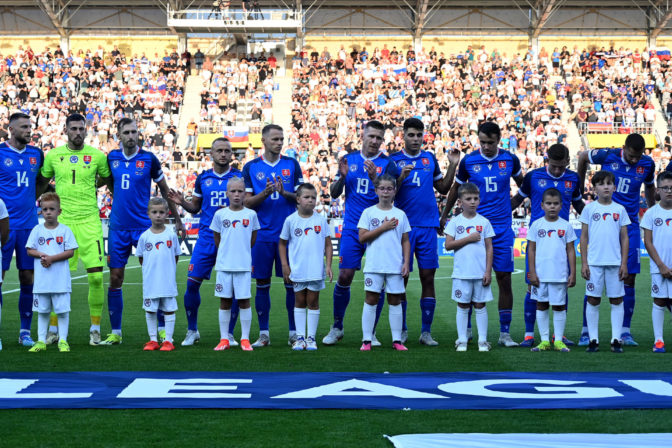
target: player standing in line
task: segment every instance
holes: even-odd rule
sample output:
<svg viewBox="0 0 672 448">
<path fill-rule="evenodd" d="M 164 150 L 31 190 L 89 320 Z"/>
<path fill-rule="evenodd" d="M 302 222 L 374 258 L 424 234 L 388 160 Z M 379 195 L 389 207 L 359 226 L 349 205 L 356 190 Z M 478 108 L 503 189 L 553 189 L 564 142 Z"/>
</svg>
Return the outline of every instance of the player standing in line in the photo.
<svg viewBox="0 0 672 448">
<path fill-rule="evenodd" d="M 439 266 L 437 232 L 439 221 L 439 213 L 434 189 L 443 195 L 449 191 L 459 162 L 460 151 L 456 149 L 448 153 L 450 164 L 444 177 L 433 153 L 422 150 L 424 127 L 422 121 L 416 118 L 409 118 L 404 121 L 404 137 L 405 149 L 390 155 L 400 171 L 399 182 L 400 186 L 395 199 L 395 205 L 406 213 L 412 228 L 410 234 L 411 254 L 415 254 L 418 264 L 420 281 L 422 286 L 420 304 L 422 320 L 422 327 L 419 343 L 433 347 L 439 344 L 430 336 L 436 302 L 436 297 L 434 279 L 436 270 Z M 404 322 L 404 331 L 406 326 L 406 297 L 402 303 Z M 414 264 L 411 258 L 411 272 Z M 409 282 L 407 276 L 405 283 Z"/>
<path fill-rule="evenodd" d="M 624 289 L 624 280 L 627 276 L 629 236 L 627 227 L 631 222 L 624 207 L 611 199 L 615 189 L 613 172 L 601 170 L 592 177 L 591 181 L 598 199 L 586 205 L 581 215 L 582 230 L 580 241 L 582 260 L 582 276 L 586 281 L 586 295 L 588 299 L 586 310 L 586 317 L 590 341 L 586 352 L 595 352 L 599 350 L 598 324 L 599 320 L 599 309 L 602 293 L 605 289 L 611 304 L 611 323 L 612 329 L 611 350 L 616 353 L 623 353 L 621 340 L 624 309 L 623 301 Z M 621 244 L 614 244 L 619 239 Z"/>
<path fill-rule="evenodd" d="M 445 245 L 446 250 L 454 250 L 454 266 L 452 276 L 452 299 L 457 302 L 456 322 L 458 337 L 456 344 L 456 351 L 461 352 L 467 351 L 468 335 L 467 330 L 470 308 L 475 307 L 479 351 L 486 352 L 490 350 L 491 346 L 487 339 L 488 317 L 486 303 L 493 300 L 491 288 L 491 276 L 493 260 L 492 238 L 496 235 L 489 221 L 477 212 L 480 201 L 480 193 L 476 184 L 467 182 L 458 187 L 458 194 L 463 212 L 451 220 L 448 224 L 445 231 L 446 236 Z"/>
<path fill-rule="evenodd" d="M 200 214 L 198 238 L 194 246 L 188 270 L 187 285 L 184 295 L 184 302 L 188 325 L 187 334 L 181 346 L 190 346 L 199 341 L 200 337 L 198 330 L 198 311 L 201 303 L 200 288 L 204 279 L 209 279 L 216 260 L 218 250 L 214 240 L 214 236 L 210 226 L 214 215 L 220 208 L 228 206 L 227 189 L 228 183 L 232 178 L 241 178 L 242 172 L 230 166 L 233 159 L 233 153 L 230 141 L 225 136 L 213 140 L 210 153 L 214 167 L 200 173 L 195 182 L 194 193 L 189 201 L 185 200 L 183 193 L 171 189 L 169 193 L 169 199 L 191 214 Z M 237 301 L 233 302 L 229 337 L 230 345 L 237 345 L 233 337 L 233 327 L 236 321 L 238 308 Z"/>
<path fill-rule="evenodd" d="M 28 255 L 34 258 L 35 283 L 33 290 L 34 301 L 32 310 L 38 313 L 38 342 L 28 351 L 37 352 L 47 350 L 46 341 L 51 311 L 56 312 L 59 328 L 59 337 L 58 346 L 59 352 L 69 352 L 70 348 L 67 341 L 69 325 L 69 318 L 72 288 L 71 283 L 71 277 L 67 260 L 73 257 L 74 253 L 78 246 L 74 235 L 70 228 L 63 224 L 58 222 L 58 217 L 61 213 L 60 198 L 56 193 L 45 193 L 40 199 L 40 204 L 45 223 L 36 225 L 31 232 L 26 245 Z"/>
<path fill-rule="evenodd" d="M 108 266 L 110 270 L 110 283 L 108 291 L 108 308 L 112 331 L 100 345 L 120 344 L 122 340 L 122 325 L 123 303 L 122 287 L 124 279 L 125 268 L 133 246 L 137 246 L 139 236 L 151 226 L 151 220 L 148 216 L 147 212 L 152 190 L 152 181 L 157 185 L 162 197 L 167 200 L 169 188 L 166 181 L 159 161 L 155 155 L 138 147 L 138 129 L 135 120 L 123 118 L 117 123 L 117 135 L 121 144 L 120 148 L 110 151 L 107 159 L 112 178 L 108 185 L 113 195 L 113 202 L 109 222 L 108 255 Z M 175 232 L 183 238 L 184 232 L 176 207 L 172 202 L 168 202 L 170 213 L 175 219 Z"/>
<path fill-rule="evenodd" d="M 38 148 L 28 144 L 31 137 L 31 121 L 28 115 L 21 113 L 10 114 L 8 129 L 11 137 L 0 145 L 0 198 L 5 202 L 9 216 L 10 229 L 7 243 L 2 245 L 2 260 L 3 278 L 11 263 L 13 253 L 16 252 L 16 264 L 20 285 L 18 304 L 20 319 L 19 344 L 30 347 L 34 344 L 30 334 L 32 318 L 33 292 L 33 259 L 27 254 L 25 246 L 31 230 L 38 224 L 37 211 L 35 205 L 37 185 L 37 177 L 44 160 L 43 152 Z"/>
<path fill-rule="evenodd" d="M 4 245 L 7 241 L 9 237 L 9 216 L 4 201 L 0 200 L 0 246 Z M 1 323 L 2 307 L 2 293 L 1 289 L 2 285 L 2 277 L 0 277 L 0 321 Z M 2 342 L 0 339 L 0 352 L 2 349 Z M 0 262 L 2 259 L 2 252 L 0 252 Z"/>
<path fill-rule="evenodd" d="M 554 349 L 563 352 L 570 351 L 563 339 L 567 312 L 567 289 L 576 285 L 576 255 L 574 245 L 576 238 L 573 228 L 567 220 L 559 217 L 563 204 L 562 192 L 555 188 L 548 188 L 543 193 L 541 205 L 545 215 L 529 226 L 527 252 L 529 256 L 529 281 L 532 286 L 532 298 L 537 304 L 536 312 L 541 339 L 540 343 L 530 350 L 537 352 L 551 349 L 549 322 L 549 305 L 553 307 Z"/>
<path fill-rule="evenodd" d="M 639 224 L 640 196 L 641 185 L 645 184 L 645 196 L 648 208 L 655 205 L 655 188 L 654 184 L 655 164 L 651 157 L 644 155 L 645 147 L 645 139 L 637 133 L 628 135 L 622 149 L 605 149 L 588 151 L 580 153 L 577 170 L 580 177 L 581 186 L 584 186 L 586 172 L 590 164 L 596 164 L 601 165 L 601 169 L 612 172 L 615 177 L 615 191 L 613 195 L 613 201 L 625 207 L 631 222 L 628 228 L 629 242 L 628 265 L 628 276 L 625 280 L 624 311 L 623 333 L 620 337 L 626 346 L 638 346 L 630 332 L 630 326 L 635 304 L 635 284 L 636 276 L 640 271 L 640 249 L 641 241 Z M 587 297 L 584 301 L 584 322 L 581 338 L 579 342 L 580 346 L 588 345 L 589 341 L 587 334 L 585 315 Z"/>
<path fill-rule="evenodd" d="M 284 282 L 293 284 L 296 297 L 294 315 L 297 332 L 297 338 L 292 347 L 293 350 L 317 350 L 316 335 L 320 315 L 319 302 L 319 291 L 325 288 L 325 264 L 324 260 L 326 255 L 326 275 L 333 281 L 332 265 L 333 251 L 331 240 L 331 229 L 325 217 L 314 213 L 317 199 L 317 191 L 312 184 L 304 183 L 296 190 L 298 210 L 286 219 L 280 235 L 279 250 L 282 263 Z"/>
<path fill-rule="evenodd" d="M 523 202 L 525 198 L 529 198 L 531 205 L 530 227 L 537 220 L 544 217 L 544 212 L 542 208 L 542 199 L 545 191 L 551 188 L 557 189 L 561 194 L 561 208 L 558 216 L 565 221 L 569 221 L 570 205 L 580 214 L 585 205 L 581 196 L 581 184 L 578 174 L 568 169 L 569 159 L 569 150 L 564 144 L 554 144 L 547 150 L 548 160 L 547 166 L 529 171 L 525 176 L 521 187 L 516 195 L 511 199 L 511 209 L 515 209 Z M 529 280 L 529 261 L 526 253 L 526 280 L 528 286 L 524 302 L 525 335 L 520 347 L 534 347 L 534 329 L 537 311 L 537 303 L 531 299 Z M 575 344 L 563 336 L 563 342 L 570 346 Z"/>
<path fill-rule="evenodd" d="M 227 192 L 229 207 L 218 210 L 212 219 L 211 228 L 217 248 L 215 296 L 220 298 L 219 320 L 220 332 L 220 341 L 214 350 L 219 351 L 228 349 L 230 345 L 229 336 L 229 324 L 231 317 L 231 310 L 233 299 L 237 301 L 240 312 L 241 328 L 241 349 L 245 351 L 253 351 L 249 338 L 252 316 L 250 301 L 251 295 L 252 248 L 255 244 L 257 233 L 260 227 L 256 212 L 243 206 L 245 195 L 245 182 L 240 178 L 234 178 L 229 181 Z"/>
<path fill-rule="evenodd" d="M 401 340 L 402 327 L 403 321 L 401 303 L 405 290 L 403 279 L 408 276 L 410 265 L 410 247 L 409 234 L 411 228 L 405 213 L 392 205 L 397 187 L 395 177 L 384 173 L 375 180 L 375 191 L 379 199 L 378 204 L 367 208 L 363 211 L 357 225 L 360 243 L 366 246 L 366 262 L 363 270 L 365 279 L 365 300 L 362 317 L 362 342 L 361 351 L 371 351 L 378 300 L 379 302 L 384 287 L 387 292 L 387 299 L 389 306 L 389 322 L 392 335 L 392 349 L 399 351 L 407 351 Z"/>
<path fill-rule="evenodd" d="M 651 287 L 651 293 L 653 298 L 652 317 L 654 340 L 653 353 L 665 353 L 665 347 L 663 337 L 663 329 L 665 313 L 665 307 L 670 307 L 672 300 L 672 172 L 664 171 L 657 176 L 657 192 L 660 197 L 660 202 L 646 212 L 640 225 L 644 231 L 644 243 L 650 257 Z"/>
<path fill-rule="evenodd" d="M 70 114 L 66 120 L 67 143 L 51 150 L 47 153 L 38 180 L 38 193 L 44 192 L 51 178 L 54 178 L 56 191 L 60 198 L 62 210 L 61 222 L 71 229 L 79 246 L 69 261 L 71 270 L 76 270 L 80 257 L 87 271 L 88 289 L 88 300 L 91 324 L 89 345 L 97 345 L 101 342 L 100 333 L 100 323 L 104 301 L 103 277 L 104 255 L 104 244 L 102 227 L 97 200 L 97 175 L 103 183 L 109 182 L 110 174 L 106 155 L 100 150 L 85 144 L 87 132 L 85 117 L 79 114 Z M 55 342 L 57 329 L 52 319 L 48 342 Z"/>
<path fill-rule="evenodd" d="M 281 261 L 278 250 L 278 240 L 285 219 L 296 210 L 296 188 L 303 183 L 302 170 L 297 160 L 281 155 L 284 139 L 282 127 L 270 123 L 263 128 L 262 133 L 263 155 L 247 163 L 243 168 L 243 175 L 246 191 L 245 207 L 253 209 L 257 212 L 260 228 L 255 245 L 252 249 L 252 277 L 256 279 L 255 307 L 258 316 L 260 332 L 259 339 L 251 346 L 255 348 L 270 345 L 269 324 L 271 302 L 270 293 L 272 270 L 274 263 L 276 277 L 282 277 Z M 291 346 L 296 338 L 293 308 L 295 303 L 295 296 L 292 284 L 285 284 L 286 296 L 286 306 L 289 323 L 289 343 Z"/>
<path fill-rule="evenodd" d="M 510 184 L 512 178 L 519 187 L 523 180 L 522 171 L 519 160 L 513 153 L 497 148 L 501 137 L 501 130 L 495 122 L 485 122 L 478 127 L 478 138 L 481 146 L 479 151 L 474 151 L 466 155 L 460 163 L 456 177 L 456 181 L 451 188 L 441 218 L 441 228 L 445 227 L 448 213 L 453 207 L 457 199 L 459 186 L 467 181 L 475 183 L 481 193 L 481 201 L 477 212 L 489 220 L 495 232 L 495 236 L 492 241 L 493 247 L 493 266 L 499 288 L 499 311 L 500 329 L 499 344 L 508 347 L 519 346 L 510 336 L 513 301 L 511 274 L 514 268 L 513 249 L 515 236 L 512 229 L 511 188 Z"/>
<path fill-rule="evenodd" d="M 364 125 L 362 133 L 362 151 L 349 153 L 339 160 L 338 173 L 330 187 L 331 198 L 338 198 L 345 190 L 345 211 L 339 251 L 339 276 L 333 292 L 333 307 L 334 322 L 329 332 L 321 341 L 326 345 L 334 345 L 344 337 L 343 324 L 346 310 L 350 300 L 350 287 L 356 270 L 361 269 L 361 261 L 367 246 L 360 242 L 357 226 L 363 211 L 367 208 L 375 205 L 378 201 L 373 183 L 379 175 L 388 174 L 398 178 L 398 171 L 394 162 L 379 150 L 384 138 L 385 127 L 379 121 L 371 120 Z M 384 302 L 383 292 L 379 301 L 378 316 Z M 372 346 L 380 345 L 373 333 Z"/>
<path fill-rule="evenodd" d="M 158 350 L 163 351 L 174 351 L 173 337 L 175 324 L 175 312 L 178 308 L 176 297 L 178 292 L 176 280 L 176 267 L 181 251 L 179 240 L 175 232 L 166 228 L 165 223 L 169 210 L 167 201 L 162 198 L 154 197 L 149 200 L 147 213 L 152 225 L 138 237 L 136 254 L 142 267 L 143 281 L 143 302 L 150 341 L 145 344 L 143 350 L 148 351 Z M 158 341 L 158 319 L 157 315 L 159 310 L 164 313 L 166 337 L 160 347 Z"/>
</svg>

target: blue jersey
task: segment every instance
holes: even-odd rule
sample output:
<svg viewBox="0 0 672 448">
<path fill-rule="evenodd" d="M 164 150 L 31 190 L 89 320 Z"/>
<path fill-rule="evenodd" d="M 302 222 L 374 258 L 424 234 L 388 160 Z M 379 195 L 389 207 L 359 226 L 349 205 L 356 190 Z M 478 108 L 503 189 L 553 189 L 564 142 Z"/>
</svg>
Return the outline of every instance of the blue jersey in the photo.
<svg viewBox="0 0 672 448">
<path fill-rule="evenodd" d="M 519 194 L 523 197 L 529 198 L 531 203 L 531 216 L 529 224 L 544 216 L 544 212 L 541 207 L 544 192 L 550 188 L 555 188 L 560 192 L 562 201 L 562 207 L 559 214 L 561 218 L 569 221 L 569 214 L 571 203 L 581 199 L 580 183 L 578 174 L 570 170 L 565 170 L 561 176 L 556 178 L 549 173 L 546 167 L 543 167 L 532 170 L 525 175 Z"/>
<path fill-rule="evenodd" d="M 199 232 L 207 229 L 209 231 L 214 214 L 221 208 L 228 206 L 229 202 L 226 193 L 227 184 L 230 179 L 234 177 L 242 177 L 242 173 L 236 169 L 229 168 L 226 172 L 219 174 L 215 173 L 213 169 L 203 171 L 197 178 L 195 183 L 194 196 L 201 198 L 201 209 L 199 223 Z"/>
<path fill-rule="evenodd" d="M 353 152 L 344 156 L 348 163 L 348 173 L 345 179 L 345 209 L 343 229 L 357 229 L 357 225 L 362 214 L 365 209 L 378 203 L 378 199 L 375 192 L 375 188 L 364 165 L 365 160 L 371 160 L 376 166 L 377 175 L 389 174 L 396 178 L 399 174 L 395 163 L 389 157 L 382 153 L 367 159 L 359 152 Z M 334 178 L 337 182 L 340 178 L 340 173 Z"/>
<path fill-rule="evenodd" d="M 670 161 L 667 166 L 666 169 L 666 171 L 668 171 L 672 172 L 672 161 Z"/>
<path fill-rule="evenodd" d="M 480 193 L 480 205 L 476 211 L 490 221 L 496 234 L 510 230 L 512 225 L 511 195 L 510 182 L 512 177 L 518 177 L 521 173 L 521 166 L 518 157 L 505 150 L 499 149 L 497 155 L 492 158 L 487 158 L 478 151 L 474 151 L 466 155 L 460 163 L 456 177 L 456 181 L 460 184 L 467 182 L 475 183 L 479 187 Z"/>
<path fill-rule="evenodd" d="M 36 147 L 28 145 L 21 151 L 11 147 L 8 142 L 0 143 L 0 197 L 6 205 L 9 216 L 10 230 L 30 230 L 38 224 L 36 202 L 36 179 L 44 160 L 42 151 Z"/>
<path fill-rule="evenodd" d="M 612 197 L 615 202 L 622 205 L 626 210 L 632 223 L 639 223 L 640 193 L 642 183 L 653 186 L 655 173 L 655 164 L 651 157 L 643 155 L 636 165 L 631 165 L 622 158 L 622 149 L 600 149 L 589 151 L 589 160 L 591 164 L 600 164 L 602 169 L 613 173 L 615 177 L 615 184 L 616 188 Z"/>
<path fill-rule="evenodd" d="M 110 218 L 110 229 L 117 230 L 145 230 L 152 225 L 147 213 L 147 209 L 151 194 L 151 183 L 161 181 L 164 177 L 159 160 L 155 155 L 142 149 L 129 158 L 124 153 L 121 149 L 111 151 L 108 155 L 108 162 L 113 179 L 113 203 Z"/>
<path fill-rule="evenodd" d="M 303 182 L 302 171 L 297 160 L 282 155 L 274 164 L 270 164 L 261 156 L 245 164 L 242 174 L 247 192 L 256 195 L 263 191 L 266 187 L 267 180 L 274 182 L 275 177 L 281 177 L 283 184 L 284 190 L 291 193 L 295 192 L 297 187 Z M 296 210 L 296 204 L 287 200 L 278 192 L 274 192 L 261 203 L 255 210 L 257 212 L 260 228 L 257 234 L 257 241 L 270 242 L 278 242 L 285 219 Z"/>
<path fill-rule="evenodd" d="M 442 178 L 442 174 L 435 155 L 426 151 L 420 151 L 418 155 L 414 157 L 403 151 L 399 151 L 390 155 L 390 159 L 394 160 L 399 172 L 407 165 L 413 165 L 412 169 L 408 176 L 403 180 L 395 198 L 395 206 L 403 210 L 406 214 L 412 227 L 439 227 L 439 213 L 436 198 L 434 192 L 434 182 Z"/>
</svg>

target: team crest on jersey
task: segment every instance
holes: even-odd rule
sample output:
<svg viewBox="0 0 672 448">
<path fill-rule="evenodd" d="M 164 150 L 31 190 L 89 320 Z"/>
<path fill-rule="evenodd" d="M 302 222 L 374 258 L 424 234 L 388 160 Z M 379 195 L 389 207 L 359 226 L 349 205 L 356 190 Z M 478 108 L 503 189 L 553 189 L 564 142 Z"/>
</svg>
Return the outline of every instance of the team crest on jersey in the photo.
<svg viewBox="0 0 672 448">
<path fill-rule="evenodd" d="M 404 160 L 397 162 L 397 166 L 402 169 L 407 165 L 406 161 L 402 161 Z"/>
<path fill-rule="evenodd" d="M 119 167 L 120 163 L 118 160 L 115 160 L 114 162 L 113 160 L 112 167 L 116 169 L 117 168 Z"/>
<path fill-rule="evenodd" d="M 188 267 L 188 272 L 191 273 L 193 271 L 194 267 L 194 265 L 193 264 L 189 264 Z"/>
<path fill-rule="evenodd" d="M 145 246 L 145 250 L 149 252 L 150 251 L 153 249 L 153 245 L 150 243 L 146 243 Z"/>
<path fill-rule="evenodd" d="M 169 248 L 172 248 L 172 240 L 167 240 L 166 242 L 166 246 Z"/>
<path fill-rule="evenodd" d="M 546 231 L 544 229 L 540 229 L 538 232 L 538 237 L 543 238 L 546 236 Z"/>
<path fill-rule="evenodd" d="M 281 172 L 283 177 L 289 177 L 290 175 L 290 170 L 288 169 L 282 169 L 282 171 Z"/>
<path fill-rule="evenodd" d="M 430 162 L 428 158 L 422 158 L 422 164 L 425 166 L 429 166 Z"/>
<path fill-rule="evenodd" d="M 145 162 L 143 161 L 136 161 L 136 169 L 142 170 L 144 168 L 145 164 Z"/>
<path fill-rule="evenodd" d="M 612 214 L 613 218 L 614 221 L 618 221 L 620 216 L 620 214 L 616 213 L 614 213 Z"/>
<path fill-rule="evenodd" d="M 454 294 L 457 299 L 458 297 L 458 299 L 462 297 L 462 291 L 460 289 L 456 289 Z"/>
<path fill-rule="evenodd" d="M 356 172 L 358 168 L 359 167 L 355 164 L 353 164 L 349 166 L 350 173 L 351 172 Z"/>
<path fill-rule="evenodd" d="M 38 239 L 38 244 L 40 245 L 44 245 L 46 241 L 45 238 L 41 237 L 39 238 Z"/>
<path fill-rule="evenodd" d="M 481 170 L 482 169 L 480 164 L 477 164 L 473 166 L 473 170 L 475 173 L 479 173 Z"/>
<path fill-rule="evenodd" d="M 538 185 L 539 183 L 539 187 L 544 188 L 547 184 L 546 180 L 545 179 L 541 179 L 540 181 L 539 179 Z"/>
<path fill-rule="evenodd" d="M 212 179 L 208 179 L 205 181 L 205 185 L 208 187 L 211 186 L 213 182 Z"/>
<path fill-rule="evenodd" d="M 559 229 L 557 232 L 558 236 L 561 238 L 563 238 L 565 235 L 565 230 Z"/>
<path fill-rule="evenodd" d="M 231 226 L 231 222 L 227 219 L 225 219 L 224 221 L 223 219 L 222 226 L 225 228 L 229 228 Z"/>
<path fill-rule="evenodd" d="M 379 219 L 375 218 L 373 218 L 370 223 L 372 227 L 377 227 L 381 224 L 380 223 Z"/>
<path fill-rule="evenodd" d="M 459 234 L 460 234 L 464 233 L 465 229 L 463 226 L 458 226 L 456 229 L 456 233 Z"/>
<path fill-rule="evenodd" d="M 152 302 L 151 299 L 144 299 L 144 306 L 147 308 L 151 307 Z"/>
<path fill-rule="evenodd" d="M 321 230 L 321 226 L 314 226 L 313 228 L 316 234 L 320 234 Z"/>
<path fill-rule="evenodd" d="M 262 180 L 264 179 L 265 175 L 263 172 L 258 172 L 256 176 L 257 179 L 261 181 Z"/>
<path fill-rule="evenodd" d="M 656 218 L 654 221 L 654 225 L 657 226 L 662 226 L 663 222 L 664 221 L 660 218 Z"/>
<path fill-rule="evenodd" d="M 6 158 L 4 162 L 5 166 L 9 167 L 13 165 L 13 163 L 12 159 L 8 158 Z"/>
<path fill-rule="evenodd" d="M 244 219 L 243 218 L 242 223 L 244 227 L 248 227 L 249 225 L 249 219 Z"/>
<path fill-rule="evenodd" d="M 600 219 L 601 218 L 599 213 L 594 213 L 592 216 L 593 221 L 599 221 Z"/>
<path fill-rule="evenodd" d="M 376 172 L 379 176 L 382 172 L 382 167 L 376 167 Z"/>
<path fill-rule="evenodd" d="M 636 169 L 637 174 L 644 174 L 645 169 L 643 168 L 645 167 L 640 166 L 639 165 Z"/>
<path fill-rule="evenodd" d="M 62 244 L 64 240 L 63 236 L 57 236 L 56 239 L 57 244 Z"/>
<path fill-rule="evenodd" d="M 303 232 L 300 228 L 296 228 L 294 231 L 294 235 L 297 237 L 301 236 L 303 233 Z"/>
<path fill-rule="evenodd" d="M 77 163 L 79 159 L 78 160 L 78 156 L 74 155 L 70 157 L 69 162 L 75 164 L 73 163 Z"/>
<path fill-rule="evenodd" d="M 92 158 L 90 155 L 86 155 L 82 157 L 85 164 L 90 164 L 92 160 Z"/>
<path fill-rule="evenodd" d="M 483 229 L 483 226 L 476 226 L 476 228 L 477 232 L 482 233 Z"/>
<path fill-rule="evenodd" d="M 595 287 L 593 283 L 588 283 L 586 286 L 586 287 L 588 291 L 592 291 L 596 288 Z"/>
<path fill-rule="evenodd" d="M 652 286 L 652 291 L 653 293 L 657 293 L 659 292 L 659 288 L 658 285 L 654 284 Z"/>
<path fill-rule="evenodd" d="M 565 181 L 565 188 L 567 189 L 571 189 L 572 187 L 572 182 L 570 181 Z"/>
<path fill-rule="evenodd" d="M 372 279 L 367 277 L 365 280 L 365 285 L 369 287 L 372 286 L 373 282 L 373 280 Z"/>
<path fill-rule="evenodd" d="M 31 165 L 36 165 L 37 163 L 37 159 L 35 157 L 31 157 L 30 156 L 29 161 Z"/>
<path fill-rule="evenodd" d="M 502 169 L 506 169 L 507 163 L 506 165 L 506 161 L 499 161 L 498 164 L 499 168 Z"/>
<path fill-rule="evenodd" d="M 614 170 L 617 170 L 619 168 L 619 164 L 615 162 L 611 164 L 611 168 Z"/>
</svg>

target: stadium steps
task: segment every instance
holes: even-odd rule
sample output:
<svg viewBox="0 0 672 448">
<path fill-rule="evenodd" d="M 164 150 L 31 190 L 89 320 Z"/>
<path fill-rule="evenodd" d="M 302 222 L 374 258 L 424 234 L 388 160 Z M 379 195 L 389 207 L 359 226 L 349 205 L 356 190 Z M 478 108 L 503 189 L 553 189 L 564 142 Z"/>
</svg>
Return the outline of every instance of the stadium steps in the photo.
<svg viewBox="0 0 672 448">
<path fill-rule="evenodd" d="M 200 94 L 203 84 L 202 78 L 197 75 L 191 75 L 187 77 L 182 107 L 180 111 L 179 120 L 177 146 L 182 149 L 185 148 L 187 140 L 187 126 L 191 118 L 194 118 L 198 123 L 200 112 Z"/>
<path fill-rule="evenodd" d="M 286 69 L 283 74 L 282 71 L 278 69 L 278 74 L 275 78 L 277 88 L 274 92 L 273 105 L 273 118 L 275 123 L 283 127 L 286 133 L 290 130 L 291 123 L 292 97 L 292 91 L 293 71 L 290 69 Z"/>
<path fill-rule="evenodd" d="M 657 142 L 659 146 L 663 145 L 664 138 L 667 134 L 668 130 L 668 123 L 658 97 L 654 94 L 649 96 L 650 101 L 654 107 L 656 112 L 653 127 Z"/>
<path fill-rule="evenodd" d="M 575 121 L 570 119 L 571 115 L 570 106 L 562 113 L 561 120 L 567 131 L 567 135 L 565 143 L 569 150 L 571 163 L 573 164 L 575 160 L 578 156 L 578 152 L 581 151 L 581 148 L 584 143 L 581 137 L 576 124 Z"/>
</svg>

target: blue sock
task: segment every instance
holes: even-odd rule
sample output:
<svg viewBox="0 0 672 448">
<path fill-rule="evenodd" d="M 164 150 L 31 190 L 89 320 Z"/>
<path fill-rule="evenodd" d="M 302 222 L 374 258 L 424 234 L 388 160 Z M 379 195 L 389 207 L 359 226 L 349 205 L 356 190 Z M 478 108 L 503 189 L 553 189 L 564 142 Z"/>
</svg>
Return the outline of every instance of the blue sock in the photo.
<svg viewBox="0 0 672 448">
<path fill-rule="evenodd" d="M 158 327 L 165 328 L 165 317 L 163 311 L 159 309 L 157 312 L 157 325 Z"/>
<path fill-rule="evenodd" d="M 33 301 L 33 285 L 31 284 L 29 285 L 21 285 L 20 288 L 19 300 L 20 326 L 20 331 L 26 331 L 30 332 L 32 320 L 33 313 L 32 309 Z"/>
<path fill-rule="evenodd" d="M 500 309 L 499 312 L 500 328 L 500 332 L 505 333 L 510 333 L 510 326 L 512 318 L 512 309 Z"/>
<path fill-rule="evenodd" d="M 201 282 L 188 277 L 186 290 L 184 296 L 184 304 L 188 325 L 188 330 L 194 331 L 198 330 L 197 322 L 198 316 L 198 310 L 201 302 L 200 291 Z"/>
<path fill-rule="evenodd" d="M 378 322 L 385 304 L 385 294 L 384 290 L 382 291 L 381 291 L 379 300 L 377 304 L 376 312 L 376 316 L 374 324 L 374 334 L 377 327 Z"/>
<path fill-rule="evenodd" d="M 233 334 L 234 332 L 237 321 L 239 314 L 239 307 L 238 302 L 235 298 L 235 293 L 232 301 L 231 312 L 231 313 L 229 325 L 229 334 Z"/>
<path fill-rule="evenodd" d="M 113 288 L 109 287 L 108 290 L 108 311 L 112 330 L 121 330 L 122 326 L 123 302 L 123 296 L 121 288 Z"/>
<path fill-rule="evenodd" d="M 333 295 L 333 308 L 334 321 L 333 328 L 343 329 L 343 322 L 346 310 L 350 300 L 350 286 L 343 287 L 337 283 L 334 288 Z"/>
<path fill-rule="evenodd" d="M 582 326 L 583 328 L 587 328 L 586 311 L 588 300 L 587 296 L 584 295 L 583 308 L 583 322 Z"/>
<path fill-rule="evenodd" d="M 525 295 L 524 302 L 524 311 L 525 333 L 534 333 L 535 329 L 536 316 L 537 302 L 531 299 L 531 294 L 529 290 Z"/>
<path fill-rule="evenodd" d="M 473 311 L 473 304 L 470 304 L 470 306 L 468 316 L 468 329 L 471 329 L 472 327 L 471 323 L 471 319 Z"/>
<path fill-rule="evenodd" d="M 255 297 L 255 308 L 258 316 L 259 330 L 262 331 L 269 331 L 269 321 L 271 304 L 270 295 L 270 284 L 267 285 L 257 285 Z"/>
<path fill-rule="evenodd" d="M 2 307 L 3 303 L 2 291 L 0 287 L 0 308 Z M 1 288 L 1 283 L 0 286 Z"/>
<path fill-rule="evenodd" d="M 421 316 L 422 327 L 421 328 L 421 332 L 431 332 L 431 327 L 433 320 L 436 303 L 436 299 L 432 297 L 427 297 L 420 300 Z"/>
<path fill-rule="evenodd" d="M 285 287 L 286 291 L 286 306 L 288 317 L 289 327 L 289 331 L 296 331 L 295 319 L 294 318 L 295 296 L 294 290 L 292 285 L 287 285 L 286 283 Z"/>
<path fill-rule="evenodd" d="M 635 290 L 633 286 L 625 285 L 625 294 L 623 299 L 624 307 L 624 314 L 623 327 L 629 328 L 631 324 L 631 320 L 634 312 L 635 302 Z"/>
<path fill-rule="evenodd" d="M 402 331 L 407 331 L 407 321 L 406 317 L 407 313 L 407 304 L 408 304 L 407 300 L 403 300 L 401 301 L 402 311 Z"/>
</svg>

